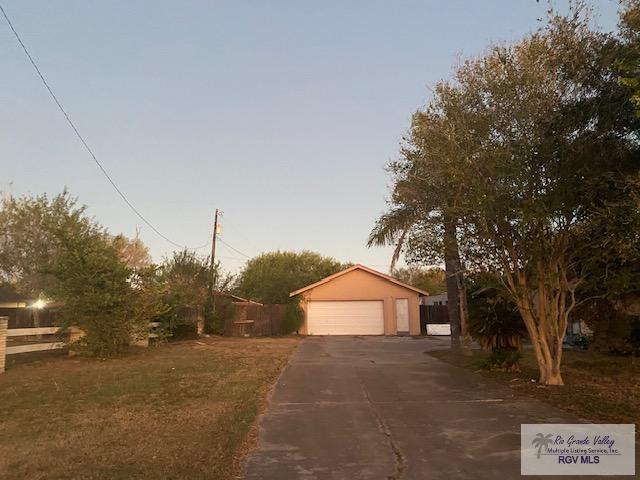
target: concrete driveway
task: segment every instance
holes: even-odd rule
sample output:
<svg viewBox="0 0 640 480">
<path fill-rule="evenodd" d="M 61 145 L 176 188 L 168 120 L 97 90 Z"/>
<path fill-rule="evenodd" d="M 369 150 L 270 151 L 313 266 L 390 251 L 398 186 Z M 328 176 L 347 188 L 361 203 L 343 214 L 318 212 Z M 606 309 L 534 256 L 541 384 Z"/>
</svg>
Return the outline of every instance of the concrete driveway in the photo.
<svg viewBox="0 0 640 480">
<path fill-rule="evenodd" d="M 447 347 L 447 340 L 403 337 L 308 337 L 301 343 L 279 380 L 260 425 L 258 446 L 246 459 L 244 466 L 245 479 L 277 480 L 292 479 L 474 479 L 517 478 L 520 473 L 520 423 L 573 423 L 575 418 L 540 402 L 515 397 L 509 388 L 494 384 L 473 373 L 446 364 L 424 353 L 427 349 Z"/>
</svg>

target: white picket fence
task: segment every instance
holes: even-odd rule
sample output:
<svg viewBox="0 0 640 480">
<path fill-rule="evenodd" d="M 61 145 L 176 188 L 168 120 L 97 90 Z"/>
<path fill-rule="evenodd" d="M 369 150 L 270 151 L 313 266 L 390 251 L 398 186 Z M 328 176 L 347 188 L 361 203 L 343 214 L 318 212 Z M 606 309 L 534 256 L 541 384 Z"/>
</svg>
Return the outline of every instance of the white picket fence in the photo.
<svg viewBox="0 0 640 480">
<path fill-rule="evenodd" d="M 8 329 L 8 317 L 0 317 L 0 373 L 5 372 L 6 360 L 6 356 L 15 354 L 46 351 L 54 350 L 63 348 L 67 346 L 67 342 L 62 342 L 57 338 L 52 338 L 53 341 L 16 345 L 12 346 L 7 344 L 7 338 L 13 338 L 30 336 L 51 335 L 57 335 L 60 331 L 60 327 L 39 327 Z M 158 338 L 157 330 L 160 325 L 160 322 L 149 322 L 149 336 L 134 343 L 137 345 L 148 346 L 149 338 Z M 68 341 L 73 342 L 82 336 L 82 332 L 78 329 L 73 327 L 69 329 L 69 336 Z"/>
</svg>

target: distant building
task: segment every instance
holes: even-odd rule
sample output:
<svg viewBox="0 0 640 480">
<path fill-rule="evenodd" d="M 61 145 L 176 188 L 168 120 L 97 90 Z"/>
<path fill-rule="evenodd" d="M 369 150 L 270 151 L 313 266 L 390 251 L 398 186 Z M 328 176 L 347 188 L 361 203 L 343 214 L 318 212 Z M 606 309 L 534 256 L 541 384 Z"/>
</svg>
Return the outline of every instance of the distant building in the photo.
<svg viewBox="0 0 640 480">
<path fill-rule="evenodd" d="M 444 294 L 432 295 L 427 296 L 421 298 L 421 305 L 444 305 L 446 306 L 448 302 L 448 298 L 446 293 L 442 293 Z"/>
<path fill-rule="evenodd" d="M 8 328 L 12 329 L 17 328 L 24 328 L 48 326 L 54 326 L 56 318 L 56 312 L 54 307 L 59 306 L 51 303 L 44 305 L 39 305 L 38 299 L 33 299 L 20 294 L 10 285 L 2 285 L 0 288 L 0 316 L 8 317 Z"/>
</svg>

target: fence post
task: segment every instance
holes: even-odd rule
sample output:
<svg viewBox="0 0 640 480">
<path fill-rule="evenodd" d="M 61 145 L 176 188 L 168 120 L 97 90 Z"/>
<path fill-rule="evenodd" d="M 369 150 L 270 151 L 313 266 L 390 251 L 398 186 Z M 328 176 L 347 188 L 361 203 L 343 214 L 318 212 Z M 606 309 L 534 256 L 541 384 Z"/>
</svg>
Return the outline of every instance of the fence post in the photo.
<svg viewBox="0 0 640 480">
<path fill-rule="evenodd" d="M 69 346 L 68 355 L 73 356 L 77 353 L 74 350 L 74 344 L 80 340 L 84 335 L 84 331 L 79 328 L 75 326 L 68 327 L 68 344 Z"/>
<path fill-rule="evenodd" d="M 131 340 L 130 345 L 142 347 L 149 347 L 150 333 L 151 328 L 154 328 L 150 326 L 144 331 L 143 331 L 141 335 L 137 336 L 134 335 Z"/>
<path fill-rule="evenodd" d="M 6 353 L 6 345 L 8 322 L 8 317 L 0 317 L 0 374 L 5 371 Z"/>
</svg>

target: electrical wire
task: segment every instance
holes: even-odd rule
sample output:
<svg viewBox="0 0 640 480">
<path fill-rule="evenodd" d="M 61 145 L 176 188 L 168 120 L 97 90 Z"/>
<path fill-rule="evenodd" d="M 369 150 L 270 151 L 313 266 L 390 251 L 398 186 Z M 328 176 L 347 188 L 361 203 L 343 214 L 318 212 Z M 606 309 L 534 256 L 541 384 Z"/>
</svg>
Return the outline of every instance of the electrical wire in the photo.
<svg viewBox="0 0 640 480">
<path fill-rule="evenodd" d="M 246 258 L 235 257 L 231 256 L 217 256 L 217 258 L 241 261 L 246 261 Z M 199 249 L 207 248 L 211 246 L 211 241 L 208 241 L 207 243 L 197 247 L 194 247 L 193 250 L 201 250 Z M 223 241 L 218 237 L 217 240 L 221 242 Z M 225 243 L 225 245 L 227 245 L 228 246 L 229 245 Z"/>
<path fill-rule="evenodd" d="M 247 258 L 251 258 L 252 257 L 248 255 L 237 249 L 226 242 L 221 238 L 217 236 L 217 240 L 221 243 L 237 253 Z"/>
<path fill-rule="evenodd" d="M 189 249 L 187 246 L 177 243 L 165 235 L 148 220 L 144 216 L 131 202 L 111 177 L 83 137 L 55 94 L 15 28 L 2 5 L 0 3 L 0 10 L 12 32 L 25 53 L 29 61 L 43 84 L 79 140 L 110 184 L 130 209 L 149 227 L 160 237 L 169 243 L 179 248 Z M 190 248 L 192 250 L 205 247 Z"/>
<path fill-rule="evenodd" d="M 139 218 L 159 236 L 172 245 L 181 248 L 192 250 L 199 250 L 210 245 L 210 241 L 200 246 L 190 248 L 174 241 L 165 235 L 148 220 L 132 203 L 125 194 L 118 186 L 97 157 L 74 123 L 54 92 L 11 21 L 3 6 L 0 3 L 0 10 L 8 25 L 15 37 L 44 86 L 78 139 L 84 147 L 107 180 L 126 204 L 134 213 Z M 232 250 L 246 258 L 251 258 L 250 256 L 237 249 L 220 238 L 220 242 Z M 242 260 L 235 257 L 226 257 L 231 259 Z"/>
<path fill-rule="evenodd" d="M 255 250 L 259 251 L 262 249 L 256 245 L 256 244 L 240 231 L 240 230 L 235 224 L 235 223 L 229 221 L 228 217 L 224 217 L 223 220 L 223 228 L 226 227 L 231 227 L 231 229 L 237 233 L 247 244 L 255 249 Z"/>
<path fill-rule="evenodd" d="M 217 258 L 227 259 L 230 260 L 234 260 L 239 261 L 246 262 L 246 259 L 244 258 L 235 257 L 227 256 L 218 256 Z"/>
<path fill-rule="evenodd" d="M 204 244 L 199 246 L 190 248 L 190 250 L 200 250 L 204 248 L 209 247 L 211 243 L 211 241 L 209 241 Z"/>
</svg>

